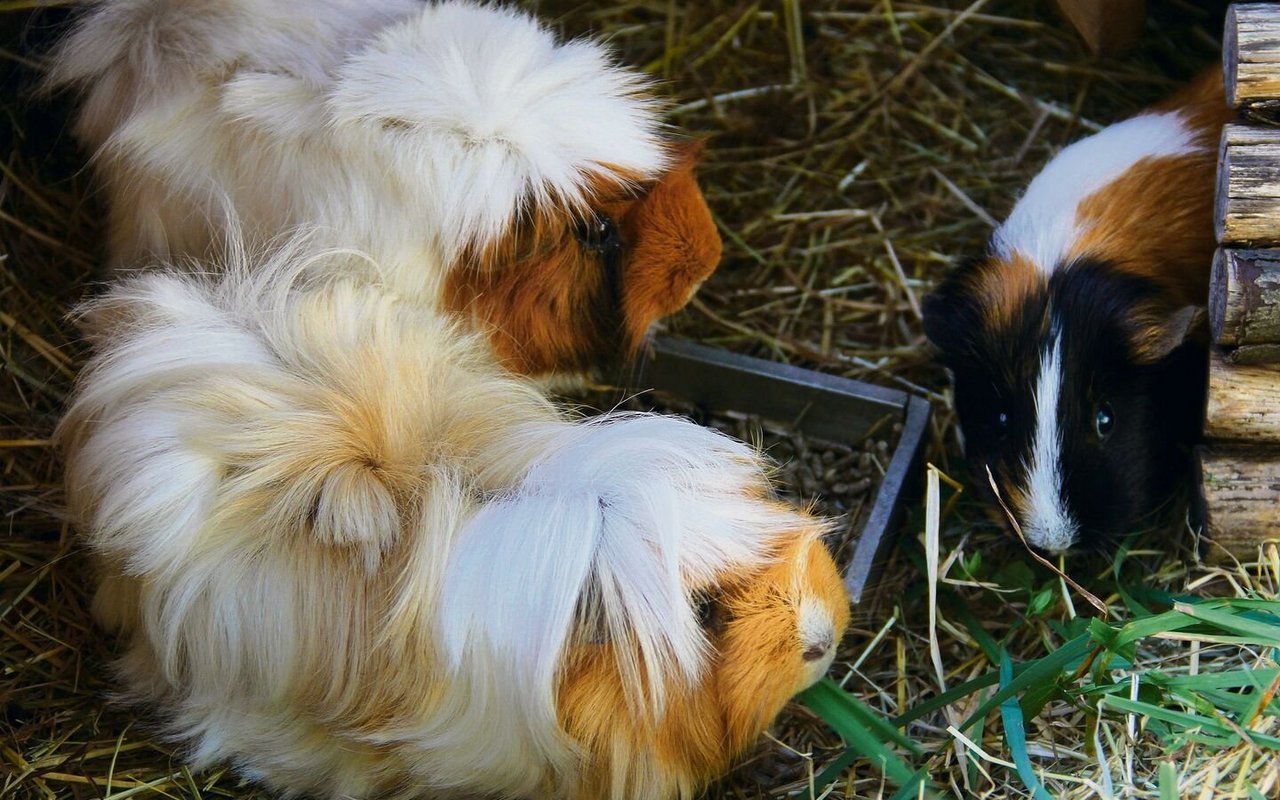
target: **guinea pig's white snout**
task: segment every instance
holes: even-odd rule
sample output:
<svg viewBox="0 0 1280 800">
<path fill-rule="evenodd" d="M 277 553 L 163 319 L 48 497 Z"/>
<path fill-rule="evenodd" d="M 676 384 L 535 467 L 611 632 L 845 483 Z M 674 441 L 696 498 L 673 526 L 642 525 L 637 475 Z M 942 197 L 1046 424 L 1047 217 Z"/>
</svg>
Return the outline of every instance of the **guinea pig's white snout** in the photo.
<svg viewBox="0 0 1280 800">
<path fill-rule="evenodd" d="M 1079 534 L 1079 527 L 1068 518 L 1044 521 L 1033 517 L 1024 522 L 1024 533 L 1029 543 L 1034 546 L 1051 554 L 1055 554 L 1067 551 L 1078 542 Z"/>
<path fill-rule="evenodd" d="M 1062 434 L 1058 412 L 1063 386 L 1063 369 L 1061 355 L 1061 338 L 1059 334 L 1042 354 L 1039 373 L 1035 387 L 1035 426 L 1030 459 L 1026 466 L 1025 504 L 1022 522 L 1023 532 L 1030 545 L 1052 553 L 1062 552 L 1073 546 L 1078 539 L 1079 527 L 1066 504 L 1062 449 Z"/>
<path fill-rule="evenodd" d="M 837 640 L 835 623 L 830 612 L 815 600 L 805 599 L 800 604 L 797 616 L 797 622 L 802 658 L 805 663 L 806 671 L 804 688 L 810 686 L 826 674 L 835 657 Z"/>
</svg>

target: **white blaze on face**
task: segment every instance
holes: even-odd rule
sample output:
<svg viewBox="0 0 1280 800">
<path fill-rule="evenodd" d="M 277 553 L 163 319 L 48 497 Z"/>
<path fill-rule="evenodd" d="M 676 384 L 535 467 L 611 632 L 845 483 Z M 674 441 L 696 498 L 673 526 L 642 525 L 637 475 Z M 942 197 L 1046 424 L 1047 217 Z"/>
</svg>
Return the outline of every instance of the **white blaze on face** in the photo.
<svg viewBox="0 0 1280 800">
<path fill-rule="evenodd" d="M 1062 438 L 1058 417 L 1058 410 L 1062 389 L 1061 334 L 1056 334 L 1048 349 L 1042 353 L 1035 391 L 1035 426 L 1030 462 L 1026 467 L 1025 494 L 1028 500 L 1022 525 L 1029 544 L 1054 553 L 1065 550 L 1076 543 L 1079 527 L 1065 506 L 1061 450 Z"/>
</svg>

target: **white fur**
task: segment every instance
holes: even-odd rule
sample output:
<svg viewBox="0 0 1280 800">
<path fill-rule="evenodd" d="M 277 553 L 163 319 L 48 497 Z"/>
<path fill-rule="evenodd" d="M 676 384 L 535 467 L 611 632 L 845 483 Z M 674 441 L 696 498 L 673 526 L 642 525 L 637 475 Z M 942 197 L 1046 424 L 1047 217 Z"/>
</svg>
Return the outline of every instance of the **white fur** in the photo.
<svg viewBox="0 0 1280 800">
<path fill-rule="evenodd" d="M 244 220 L 247 234 L 261 241 L 298 226 L 316 227 L 324 245 L 357 248 L 370 254 L 400 291 L 436 301 L 444 274 L 461 252 L 501 238 L 521 210 L 550 203 L 581 209 L 594 176 L 652 178 L 666 166 L 659 115 L 642 76 L 615 63 L 600 45 L 585 40 L 558 44 L 551 32 L 523 12 L 460 0 L 427 4 L 406 0 L 110 0 L 94 5 L 54 57 L 50 86 L 79 86 L 86 96 L 76 130 L 96 154 L 112 211 L 112 258 L 125 265 L 144 257 L 203 253 L 221 242 L 229 217 Z"/>
<path fill-rule="evenodd" d="M 1035 426 L 1030 464 L 1026 465 L 1027 475 L 1026 482 L 1027 510 L 1024 534 L 1031 545 L 1052 552 L 1067 550 L 1077 541 L 1079 526 L 1069 513 L 1063 496 L 1064 486 L 1061 449 L 1062 439 L 1058 416 L 1058 407 L 1063 390 L 1061 350 L 1061 334 L 1055 334 L 1051 343 L 1042 354 L 1039 371 L 1035 386 Z"/>
<path fill-rule="evenodd" d="M 810 518 L 770 500 L 759 456 L 741 443 L 678 418 L 623 414 L 580 423 L 565 420 L 527 383 L 496 368 L 482 344 L 434 312 L 400 302 L 358 277 L 373 265 L 343 254 L 308 255 L 307 242 L 295 242 L 253 266 L 243 252 L 215 278 L 164 270 L 121 281 L 81 314 L 97 348 L 58 433 L 68 459 L 67 486 L 78 525 L 106 573 L 94 610 L 126 639 L 122 678 L 133 695 L 157 704 L 198 765 L 230 759 L 248 775 L 292 791 L 329 796 L 367 796 L 405 785 L 463 795 L 568 796 L 581 764 L 557 717 L 556 694 L 566 651 L 601 630 L 615 644 L 634 643 L 637 658 L 618 657 L 635 714 L 660 714 L 666 692 L 704 676 L 713 658 L 689 601 L 696 592 L 766 563 L 781 534 L 817 528 Z M 652 754 L 630 753 L 615 766 L 619 797 L 664 777 Z M 801 637 L 836 636 L 833 611 L 807 600 Z M 369 724 L 370 703 L 393 710 Z M 760 643 L 785 655 L 795 643 Z"/>
<path fill-rule="evenodd" d="M 1085 231 L 1077 217 L 1077 209 L 1081 202 L 1145 159 L 1182 155 L 1200 150 L 1195 133 L 1178 112 L 1144 114 L 1115 124 L 1062 150 L 1033 180 L 1007 219 L 994 233 L 992 243 L 995 255 L 1009 261 L 1018 255 L 1030 260 L 1047 276 L 1063 265 L 1073 245 Z"/>
</svg>

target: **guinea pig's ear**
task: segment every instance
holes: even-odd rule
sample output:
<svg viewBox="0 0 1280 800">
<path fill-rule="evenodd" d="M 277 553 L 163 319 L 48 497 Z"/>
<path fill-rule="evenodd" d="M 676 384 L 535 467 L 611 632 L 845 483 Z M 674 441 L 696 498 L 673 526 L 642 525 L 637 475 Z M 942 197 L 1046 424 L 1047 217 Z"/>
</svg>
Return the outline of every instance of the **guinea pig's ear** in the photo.
<svg viewBox="0 0 1280 800">
<path fill-rule="evenodd" d="M 1183 344 L 1193 341 L 1207 340 L 1207 312 L 1202 306 L 1186 305 L 1170 313 L 1135 315 L 1135 323 L 1129 332 L 1131 351 L 1135 361 L 1140 364 L 1153 364 L 1162 360 Z"/>
<path fill-rule="evenodd" d="M 720 262 L 722 247 L 719 232 L 694 174 L 695 163 L 703 145 L 700 139 L 671 144 L 669 155 L 671 167 L 622 218 L 623 238 L 627 245 L 622 283 L 625 349 L 635 350 L 653 321 L 683 308 L 701 283 L 713 273 Z"/>
<path fill-rule="evenodd" d="M 950 273 L 936 289 L 924 297 L 921 304 L 924 332 L 929 341 L 942 352 L 944 358 L 954 358 L 967 350 L 976 323 L 971 275 L 976 269 L 980 259 L 966 259 Z"/>
</svg>

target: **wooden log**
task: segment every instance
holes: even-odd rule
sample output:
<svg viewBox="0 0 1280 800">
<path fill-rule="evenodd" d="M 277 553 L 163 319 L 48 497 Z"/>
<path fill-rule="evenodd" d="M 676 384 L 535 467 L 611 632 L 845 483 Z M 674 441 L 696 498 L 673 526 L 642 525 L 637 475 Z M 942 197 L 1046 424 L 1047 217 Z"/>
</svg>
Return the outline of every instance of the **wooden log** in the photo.
<svg viewBox="0 0 1280 800">
<path fill-rule="evenodd" d="M 1223 351 L 1227 361 L 1232 364 L 1247 365 L 1269 364 L 1280 363 L 1280 344 L 1258 344 L 1238 347 Z"/>
<path fill-rule="evenodd" d="M 1223 36 L 1224 81 L 1229 104 L 1238 107 L 1253 102 L 1280 99 L 1280 4 L 1268 3 L 1235 3 L 1228 9 Z"/>
<path fill-rule="evenodd" d="M 1208 304 L 1210 330 L 1213 342 L 1219 346 L 1234 347 L 1245 345 L 1272 345 L 1280 343 L 1280 250 L 1219 249 L 1215 255 L 1210 278 Z"/>
<path fill-rule="evenodd" d="M 1057 5 L 1062 14 L 1076 29 L 1094 53 L 1112 55 L 1123 53 L 1133 47 L 1140 39 L 1145 26 L 1146 12 L 1146 0 L 1057 0 Z"/>
<path fill-rule="evenodd" d="M 1280 449 L 1239 445 L 1215 445 L 1201 454 L 1202 483 L 1209 534 L 1214 543 L 1240 559 L 1251 559 L 1257 556 L 1259 546 L 1268 540 L 1280 539 Z"/>
<path fill-rule="evenodd" d="M 1280 445 L 1280 365 L 1241 365 L 1231 363 L 1222 349 L 1214 348 L 1210 355 L 1208 393 L 1205 422 L 1205 435 L 1216 442 L 1231 441 Z"/>
<path fill-rule="evenodd" d="M 1224 127 L 1220 145 L 1216 216 L 1216 227 L 1219 243 L 1232 246 L 1267 246 L 1280 245 L 1280 128 L 1230 124 Z"/>
</svg>

